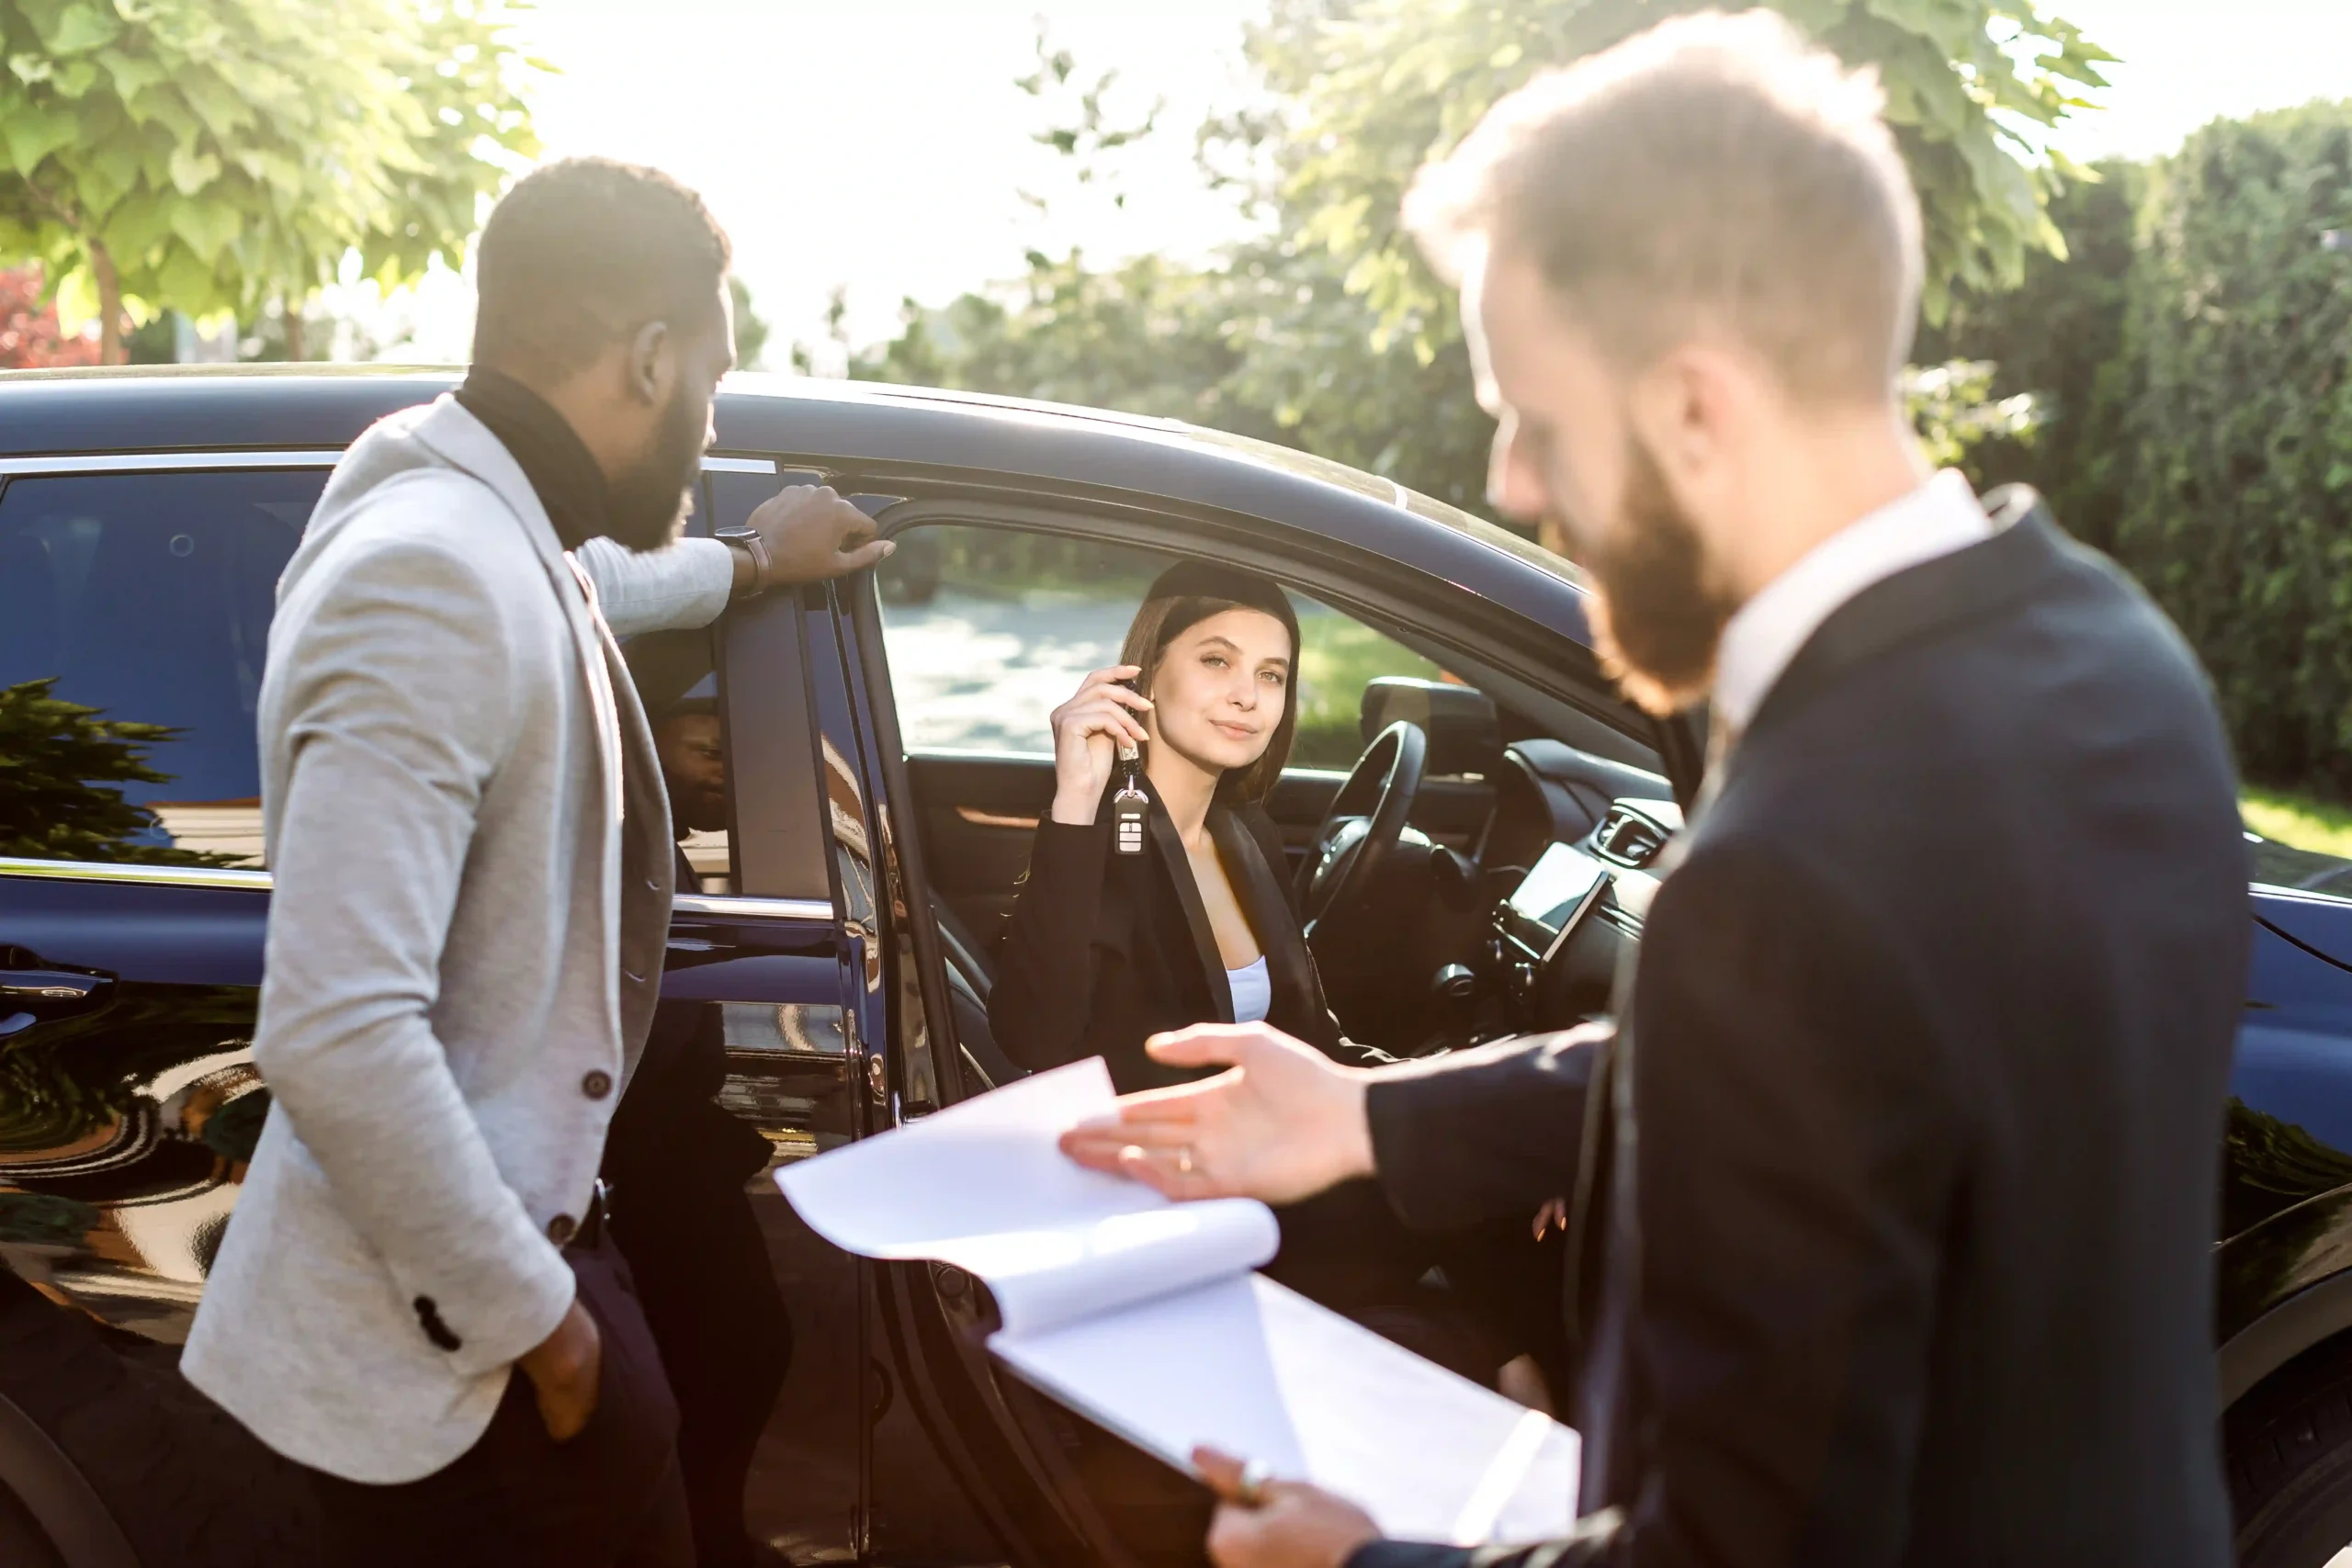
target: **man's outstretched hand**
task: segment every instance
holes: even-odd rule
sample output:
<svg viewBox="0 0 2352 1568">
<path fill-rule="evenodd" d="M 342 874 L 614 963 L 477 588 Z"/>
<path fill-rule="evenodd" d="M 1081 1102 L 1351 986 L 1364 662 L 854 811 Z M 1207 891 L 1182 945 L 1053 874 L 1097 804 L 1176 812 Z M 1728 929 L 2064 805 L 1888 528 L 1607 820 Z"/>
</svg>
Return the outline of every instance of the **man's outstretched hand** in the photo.
<svg viewBox="0 0 2352 1568">
<path fill-rule="evenodd" d="M 755 508 L 746 525 L 760 537 L 769 558 L 769 570 L 753 587 L 764 589 L 775 585 L 824 581 L 868 567 L 894 552 L 894 544 L 876 538 L 872 519 L 828 486 L 790 486 Z"/>
<path fill-rule="evenodd" d="M 1231 1070 L 1195 1083 L 1124 1097 L 1116 1117 L 1080 1125 L 1062 1136 L 1061 1149 L 1082 1166 L 1143 1181 L 1174 1200 L 1248 1195 L 1272 1203 L 1294 1202 L 1374 1169 L 1365 1104 L 1367 1072 L 1340 1066 L 1285 1033 L 1260 1025 L 1209 1024 L 1152 1037 L 1146 1048 L 1156 1060 L 1175 1066 L 1226 1066 Z"/>
<path fill-rule="evenodd" d="M 1271 1482 L 1253 1489 L 1247 1483 L 1243 1462 L 1204 1447 L 1192 1455 L 1200 1476 L 1221 1499 L 1207 1540 L 1208 1554 L 1217 1568 L 1340 1568 L 1358 1549 L 1379 1537 L 1379 1529 L 1365 1513 L 1341 1498 L 1304 1483 Z"/>
</svg>

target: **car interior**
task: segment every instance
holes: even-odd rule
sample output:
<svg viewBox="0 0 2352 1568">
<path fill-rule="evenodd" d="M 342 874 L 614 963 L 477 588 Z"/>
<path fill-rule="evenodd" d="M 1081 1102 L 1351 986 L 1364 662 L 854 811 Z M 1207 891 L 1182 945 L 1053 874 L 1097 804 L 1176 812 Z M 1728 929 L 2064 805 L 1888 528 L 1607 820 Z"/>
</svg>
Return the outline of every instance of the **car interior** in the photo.
<svg viewBox="0 0 2352 1568">
<path fill-rule="evenodd" d="M 1302 626 L 1292 698 L 1300 711 L 1290 764 L 1269 801 L 1328 999 L 1347 1037 L 1401 1057 L 1428 1055 L 1518 1033 L 1568 1027 L 1605 1011 L 1621 947 L 1634 939 L 1651 882 L 1645 871 L 1682 819 L 1645 727 L 1600 686 L 1566 703 L 1492 670 L 1420 628 L 1369 623 L 1285 581 Z M 990 1034 L 988 1005 L 998 953 L 1055 780 L 1047 715 L 1090 671 L 1113 663 L 1146 586 L 1174 558 L 1120 541 L 1024 535 L 1005 525 L 929 522 L 896 534 L 900 548 L 876 573 L 885 657 L 956 1044 L 970 1089 L 994 1088 L 1023 1075 Z M 1568 1382 L 1568 1348 L 1559 1327 L 1563 1236 L 1516 1219 L 1443 1238 L 1443 1263 L 1421 1282 L 1474 1317 L 1509 1364 L 1497 1371 L 1494 1386 L 1538 1405 Z M 1207 1495 L 1109 1433 L 1007 1380 L 995 1379 L 1008 1417 L 1091 1519 L 1088 1534 L 1136 1564 L 1161 1561 L 1158 1542 L 1198 1540 Z"/>
<path fill-rule="evenodd" d="M 1411 645 L 1292 590 L 1302 615 L 1299 741 L 1267 808 L 1282 830 L 1297 896 L 1330 1003 L 1349 1038 L 1400 1056 L 1420 1056 L 1531 1030 L 1565 1028 L 1604 1010 L 1619 943 L 1636 929 L 1645 867 L 1681 822 L 1669 784 L 1641 743 L 1593 718 L 1566 738 L 1498 702 L 1449 667 L 1442 647 Z M 989 1033 L 988 1004 L 996 952 L 1019 894 L 1032 837 L 1054 790 L 1047 715 L 1087 671 L 1111 662 L 1145 583 L 1172 558 L 1124 544 L 1035 536 L 996 527 L 930 524 L 908 532 L 879 578 L 887 649 L 958 1043 L 986 1084 L 1022 1076 Z"/>
</svg>

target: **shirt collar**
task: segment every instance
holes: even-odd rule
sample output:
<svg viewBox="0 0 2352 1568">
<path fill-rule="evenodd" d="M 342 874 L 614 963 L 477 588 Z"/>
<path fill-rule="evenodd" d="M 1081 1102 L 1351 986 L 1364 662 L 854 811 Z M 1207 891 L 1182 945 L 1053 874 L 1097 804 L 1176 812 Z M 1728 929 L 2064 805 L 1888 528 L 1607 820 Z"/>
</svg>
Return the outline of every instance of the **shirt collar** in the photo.
<svg viewBox="0 0 2352 1568">
<path fill-rule="evenodd" d="M 1845 604 L 1877 582 L 1909 568 L 1986 539 L 1995 529 L 1962 472 L 1947 469 L 1825 539 L 1751 597 L 1725 624 L 1719 644 L 1713 694 L 1714 715 L 1734 733 L 1745 731 L 1784 670 L 1817 628 Z"/>
</svg>

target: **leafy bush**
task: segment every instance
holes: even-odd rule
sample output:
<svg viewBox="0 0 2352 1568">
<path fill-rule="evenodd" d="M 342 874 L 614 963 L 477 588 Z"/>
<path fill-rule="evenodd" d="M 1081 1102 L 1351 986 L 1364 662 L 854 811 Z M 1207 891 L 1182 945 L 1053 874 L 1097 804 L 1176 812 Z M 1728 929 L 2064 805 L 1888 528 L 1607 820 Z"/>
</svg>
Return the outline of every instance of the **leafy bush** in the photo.
<svg viewBox="0 0 2352 1568">
<path fill-rule="evenodd" d="M 2096 165 L 2089 177 L 2064 182 L 2052 197 L 2048 214 L 2063 237 L 2065 254 L 2029 254 L 2019 288 L 2003 292 L 1960 291 L 1944 322 L 1923 330 L 1915 355 L 1923 362 L 1969 360 L 1994 367 L 1987 396 L 1996 407 L 2020 396 L 2033 399 L 2032 423 L 2023 436 L 1999 430 L 1966 452 L 1960 462 L 1982 491 L 2005 482 L 2027 482 L 2045 496 L 2058 520 L 2075 536 L 2103 549 L 2112 550 L 2126 489 L 2124 425 L 2131 378 L 2122 355 L 2127 280 L 2135 255 L 2134 220 L 2146 186 L 2143 164 L 2115 159 Z"/>
<path fill-rule="evenodd" d="M 2211 671 L 2246 774 L 2266 783 L 2352 789 L 2352 259 L 2322 247 L 2324 231 L 2352 227 L 2352 100 L 2210 124 L 2154 169 L 2140 221 L 2141 253 L 2130 275 L 2119 397 L 2127 402 L 2122 465 L 2128 476 L 2112 548 L 2179 624 Z"/>
</svg>

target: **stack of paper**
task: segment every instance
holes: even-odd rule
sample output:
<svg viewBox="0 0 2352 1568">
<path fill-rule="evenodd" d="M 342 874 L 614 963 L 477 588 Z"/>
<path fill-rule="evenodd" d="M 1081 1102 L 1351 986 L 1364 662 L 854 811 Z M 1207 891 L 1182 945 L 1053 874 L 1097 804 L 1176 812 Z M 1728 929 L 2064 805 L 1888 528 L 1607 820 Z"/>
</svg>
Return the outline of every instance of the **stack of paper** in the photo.
<svg viewBox="0 0 2352 1568">
<path fill-rule="evenodd" d="M 777 1183 L 809 1225 L 838 1247 L 876 1258 L 933 1258 L 964 1268 L 989 1286 L 1002 1322 L 988 1348 L 1016 1373 L 1085 1416 L 1189 1473 L 1192 1450 L 1204 1445 L 1266 1464 L 1277 1478 L 1309 1481 L 1362 1506 L 1390 1537 L 1468 1545 L 1562 1535 L 1574 1518 L 1578 1440 L 1572 1431 L 1419 1358 L 1255 1273 L 1279 1243 L 1272 1212 L 1251 1199 L 1173 1203 L 1141 1185 L 1080 1169 L 1057 1150 L 1059 1134 L 1115 1108 L 1108 1073 L 1098 1058 L 1042 1074 L 897 1130 L 779 1170 Z"/>
</svg>

